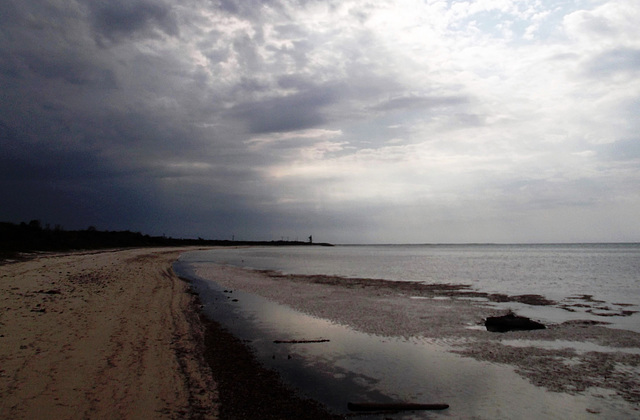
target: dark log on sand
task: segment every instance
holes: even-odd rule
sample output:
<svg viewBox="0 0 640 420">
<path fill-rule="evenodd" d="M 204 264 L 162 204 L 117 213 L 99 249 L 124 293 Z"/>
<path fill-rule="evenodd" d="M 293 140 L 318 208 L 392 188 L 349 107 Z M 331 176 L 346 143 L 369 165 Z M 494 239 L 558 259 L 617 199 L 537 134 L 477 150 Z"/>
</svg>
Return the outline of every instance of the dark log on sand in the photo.
<svg viewBox="0 0 640 420">
<path fill-rule="evenodd" d="M 317 339 L 315 340 L 274 340 L 274 343 L 278 344 L 291 343 L 289 344 L 309 343 L 322 343 L 331 341 L 328 339 Z"/>
<path fill-rule="evenodd" d="M 364 402 L 358 403 L 348 402 L 348 409 L 352 411 L 399 411 L 422 410 L 443 410 L 449 408 L 449 404 L 430 404 L 408 403 L 376 403 Z"/>
</svg>

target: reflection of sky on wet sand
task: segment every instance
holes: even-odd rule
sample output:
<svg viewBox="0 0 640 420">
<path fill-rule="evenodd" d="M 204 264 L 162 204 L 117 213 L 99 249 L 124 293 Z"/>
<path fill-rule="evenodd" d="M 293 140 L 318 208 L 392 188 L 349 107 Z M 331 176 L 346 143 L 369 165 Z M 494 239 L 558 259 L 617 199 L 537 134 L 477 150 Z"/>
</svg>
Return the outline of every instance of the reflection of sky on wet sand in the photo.
<svg viewBox="0 0 640 420">
<path fill-rule="evenodd" d="M 585 415 L 587 409 L 606 414 L 614 406 L 606 400 L 548 392 L 535 386 L 515 373 L 511 367 L 483 362 L 451 353 L 446 344 L 419 338 L 403 339 L 369 335 L 355 331 L 348 327 L 306 315 L 258 296 L 238 291 L 226 292 L 215 283 L 201 279 L 195 283 L 204 305 L 207 315 L 220 322 L 253 347 L 257 356 L 266 366 L 278 370 L 281 376 L 304 394 L 323 403 L 336 412 L 346 412 L 347 401 L 442 403 L 450 404 L 450 409 L 440 412 L 417 412 L 392 415 L 394 419 L 453 418 L 572 418 Z M 312 340 L 329 338 L 330 342 L 318 343 L 274 344 L 273 340 Z"/>
</svg>

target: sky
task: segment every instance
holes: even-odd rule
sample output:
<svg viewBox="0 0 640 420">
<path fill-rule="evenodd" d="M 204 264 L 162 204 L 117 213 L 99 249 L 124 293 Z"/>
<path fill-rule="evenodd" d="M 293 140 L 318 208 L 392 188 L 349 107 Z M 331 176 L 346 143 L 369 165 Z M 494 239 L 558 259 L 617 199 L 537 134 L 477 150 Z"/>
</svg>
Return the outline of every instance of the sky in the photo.
<svg viewBox="0 0 640 420">
<path fill-rule="evenodd" d="M 157 235 L 245 240 L 308 240 L 338 243 L 421 243 L 640 242 L 640 52 L 640 2 L 625 0 L 476 0 L 313 1 L 309 0 L 2 0 L 0 8 L 0 221 L 18 222 L 36 219 L 68 229 L 130 230 Z"/>
</svg>

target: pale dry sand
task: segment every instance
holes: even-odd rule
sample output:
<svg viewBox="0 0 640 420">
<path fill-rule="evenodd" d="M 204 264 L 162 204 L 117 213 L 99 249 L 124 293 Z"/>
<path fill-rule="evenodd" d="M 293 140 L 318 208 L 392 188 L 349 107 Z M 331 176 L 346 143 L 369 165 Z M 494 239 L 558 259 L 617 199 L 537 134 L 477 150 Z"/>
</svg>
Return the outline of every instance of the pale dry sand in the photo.
<svg viewBox="0 0 640 420">
<path fill-rule="evenodd" d="M 173 275 L 171 264 L 184 249 L 140 249 L 48 255 L 41 255 L 29 261 L 0 265 L 0 419 L 55 419 L 114 418 L 127 419 L 218 418 L 217 390 L 209 369 L 203 358 L 203 327 L 199 322 L 193 296 L 188 293 L 188 284 Z"/>
</svg>

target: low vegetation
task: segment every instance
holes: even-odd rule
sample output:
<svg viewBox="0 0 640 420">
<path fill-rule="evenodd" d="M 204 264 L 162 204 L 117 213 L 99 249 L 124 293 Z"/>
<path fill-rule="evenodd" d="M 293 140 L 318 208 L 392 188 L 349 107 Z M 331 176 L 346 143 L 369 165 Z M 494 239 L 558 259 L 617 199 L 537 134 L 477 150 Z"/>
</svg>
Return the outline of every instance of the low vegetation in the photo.
<svg viewBox="0 0 640 420">
<path fill-rule="evenodd" d="M 22 253 L 45 251 L 53 252 L 58 251 L 136 247 L 183 246 L 231 246 L 254 245 L 310 245 L 310 242 L 290 241 L 243 241 L 196 239 L 180 239 L 163 236 L 150 236 L 139 232 L 123 231 L 100 231 L 91 226 L 84 230 L 65 230 L 58 225 L 52 228 L 48 225 L 43 226 L 39 220 L 33 220 L 28 223 L 23 222 L 19 224 L 0 222 L 0 259 L 14 258 Z"/>
</svg>

